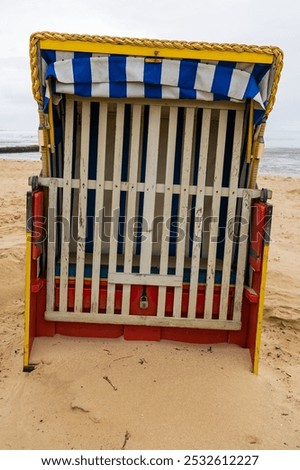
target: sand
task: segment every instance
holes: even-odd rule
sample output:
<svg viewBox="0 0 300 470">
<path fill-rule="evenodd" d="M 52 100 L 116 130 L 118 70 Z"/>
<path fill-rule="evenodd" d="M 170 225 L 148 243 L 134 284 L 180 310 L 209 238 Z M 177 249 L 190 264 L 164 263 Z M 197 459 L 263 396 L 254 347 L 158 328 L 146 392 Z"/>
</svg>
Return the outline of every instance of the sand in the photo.
<svg viewBox="0 0 300 470">
<path fill-rule="evenodd" d="M 260 369 L 258 377 L 252 374 L 248 350 L 231 345 L 202 346 L 164 341 L 157 343 L 129 342 L 122 339 L 112 340 L 60 337 L 36 339 L 32 356 L 39 364 L 31 374 L 22 372 L 24 295 L 25 197 L 28 176 L 39 173 L 39 162 L 18 162 L 0 160 L 0 361 L 0 449 L 253 449 L 300 449 L 300 239 L 300 179 L 288 177 L 259 176 L 259 186 L 273 189 L 274 214 L 262 340 Z"/>
</svg>

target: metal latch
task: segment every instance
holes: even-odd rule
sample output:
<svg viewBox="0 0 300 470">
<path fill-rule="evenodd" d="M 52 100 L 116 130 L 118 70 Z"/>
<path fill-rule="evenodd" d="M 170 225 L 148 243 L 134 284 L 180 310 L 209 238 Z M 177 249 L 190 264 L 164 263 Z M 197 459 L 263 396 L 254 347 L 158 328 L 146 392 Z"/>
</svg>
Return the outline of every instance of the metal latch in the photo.
<svg viewBox="0 0 300 470">
<path fill-rule="evenodd" d="M 149 305 L 148 297 L 147 296 L 146 291 L 146 287 L 144 287 L 143 290 L 142 294 L 140 298 L 140 309 L 148 309 Z"/>
<path fill-rule="evenodd" d="M 34 176 L 30 176 L 28 179 L 28 185 L 32 187 L 33 192 L 34 191 L 38 189 L 39 189 L 39 177 L 35 175 Z"/>
<path fill-rule="evenodd" d="M 262 188 L 261 190 L 260 201 L 264 203 L 266 203 L 268 199 L 271 199 L 272 197 L 272 191 L 266 188 Z"/>
</svg>

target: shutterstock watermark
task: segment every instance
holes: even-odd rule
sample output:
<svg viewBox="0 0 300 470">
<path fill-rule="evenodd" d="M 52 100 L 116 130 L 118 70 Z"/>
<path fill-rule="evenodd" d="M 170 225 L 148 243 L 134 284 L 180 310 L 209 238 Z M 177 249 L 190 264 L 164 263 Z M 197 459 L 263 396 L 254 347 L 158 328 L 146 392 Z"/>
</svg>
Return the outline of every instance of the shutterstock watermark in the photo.
<svg viewBox="0 0 300 470">
<path fill-rule="evenodd" d="M 55 243 L 59 234 L 64 242 L 82 243 L 89 244 L 94 242 L 97 237 L 102 241 L 107 242 L 112 239 L 120 243 L 125 243 L 127 239 L 134 243 L 141 243 L 150 238 L 152 244 L 171 243 L 187 243 L 187 240 L 196 244 L 205 240 L 211 243 L 221 244 L 228 240 L 236 244 L 255 242 L 264 237 L 264 230 L 260 226 L 260 230 L 248 230 L 249 220 L 240 216 L 236 215 L 223 222 L 223 218 L 209 216 L 203 217 L 197 217 L 191 212 L 185 217 L 172 216 L 166 219 L 159 215 L 150 220 L 138 215 L 129 219 L 119 214 L 119 210 L 107 215 L 104 207 L 98 214 L 91 216 L 87 215 L 84 220 L 77 215 L 67 218 L 57 215 L 53 208 L 49 208 L 47 217 L 43 216 L 31 217 L 27 222 L 27 226 L 31 227 L 33 238 L 41 243 L 48 241 L 48 243 Z M 78 228 L 85 232 L 85 237 L 78 237 Z"/>
</svg>

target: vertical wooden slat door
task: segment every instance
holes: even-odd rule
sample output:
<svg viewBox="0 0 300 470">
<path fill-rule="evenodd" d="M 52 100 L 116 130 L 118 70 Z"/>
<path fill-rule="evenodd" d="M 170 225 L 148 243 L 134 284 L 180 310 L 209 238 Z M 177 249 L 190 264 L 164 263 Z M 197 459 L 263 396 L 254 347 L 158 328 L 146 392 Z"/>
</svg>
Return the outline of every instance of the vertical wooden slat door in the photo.
<svg viewBox="0 0 300 470">
<path fill-rule="evenodd" d="M 47 312 L 56 310 L 55 291 L 56 255 L 60 255 L 60 279 L 59 312 L 78 318 L 86 314 L 83 299 L 90 284 L 90 318 L 97 323 L 120 323 L 123 318 L 125 324 L 144 324 L 176 326 L 198 328 L 230 328 L 231 322 L 236 330 L 240 324 L 246 264 L 251 200 L 255 191 L 239 188 L 239 176 L 242 155 L 244 124 L 244 109 L 235 109 L 233 114 L 222 106 L 218 109 L 205 104 L 200 109 L 193 105 L 170 102 L 147 104 L 137 101 L 130 103 L 101 100 L 92 108 L 91 101 L 67 98 L 65 113 L 63 178 L 49 178 L 49 216 L 55 219 L 60 206 L 62 219 L 58 233 L 55 226 L 48 242 L 47 281 Z M 132 286 L 140 285 L 148 292 L 149 287 L 159 287 L 151 292 L 158 292 L 156 313 L 146 320 L 147 313 L 140 306 L 140 315 L 131 315 Z M 86 254 L 87 220 L 93 211 L 93 251 Z M 223 219 L 226 224 L 226 237 L 219 250 L 220 210 L 225 199 Z M 133 223 L 143 215 L 142 237 L 137 249 Z M 121 215 L 125 217 L 124 243 L 120 243 L 120 210 L 121 200 L 126 201 L 122 206 Z M 236 231 L 232 225 L 236 222 L 241 207 L 241 222 L 239 230 L 240 244 L 236 244 Z M 94 179 L 89 179 L 90 155 L 95 148 Z M 216 277 L 221 280 L 219 312 L 217 317 Z M 72 215 L 77 222 L 73 222 L 78 238 L 76 243 L 71 243 Z M 176 218 L 177 241 L 170 231 L 170 220 Z M 210 220 L 208 241 L 204 235 L 204 219 L 208 216 Z M 100 275 L 107 272 L 107 293 L 100 283 Z M 99 118 L 96 133 L 91 118 L 96 108 Z M 95 208 L 88 207 L 89 191 L 94 191 Z M 228 162 L 230 144 L 230 175 L 223 177 L 224 167 Z M 157 217 L 163 222 L 155 239 L 154 232 Z M 74 312 L 69 291 L 75 283 Z M 203 295 L 201 315 L 197 314 L 199 295 Z M 106 217 L 110 222 L 110 230 L 104 230 L 104 208 Z M 115 298 L 121 299 L 121 312 L 116 313 Z M 104 309 L 103 298 L 107 297 L 105 315 L 99 315 L 101 294 L 101 313 Z M 76 272 L 75 282 L 70 284 L 69 271 Z M 189 277 L 189 287 L 182 288 L 186 273 Z M 138 194 L 142 194 L 143 204 L 138 204 Z M 236 280 L 234 290 L 231 281 L 235 276 Z M 226 141 L 230 129 L 233 135 Z M 217 259 L 221 252 L 224 258 Z M 178 206 L 173 203 L 176 197 Z"/>
</svg>

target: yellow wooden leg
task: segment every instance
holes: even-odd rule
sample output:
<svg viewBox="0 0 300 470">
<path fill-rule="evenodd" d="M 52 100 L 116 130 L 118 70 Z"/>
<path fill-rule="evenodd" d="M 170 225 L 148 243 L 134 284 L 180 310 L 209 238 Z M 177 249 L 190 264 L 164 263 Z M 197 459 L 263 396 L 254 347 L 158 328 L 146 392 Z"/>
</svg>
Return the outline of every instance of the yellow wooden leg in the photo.
<svg viewBox="0 0 300 470">
<path fill-rule="evenodd" d="M 23 364 L 23 368 L 25 372 L 29 367 L 29 363 L 30 335 L 29 331 L 30 325 L 30 291 L 31 287 L 30 283 L 31 273 L 31 233 L 27 227 L 26 236 L 26 259 L 25 264 L 26 268 L 25 279 L 25 300 L 24 323 L 24 347 Z"/>
<path fill-rule="evenodd" d="M 266 279 L 268 262 L 269 248 L 269 243 L 265 243 L 263 254 L 262 269 L 262 275 L 259 300 L 258 317 L 257 325 L 256 338 L 253 369 L 254 374 L 258 375 L 259 361 L 259 356 L 261 343 L 262 325 L 264 309 L 264 305 L 266 286 Z"/>
</svg>

